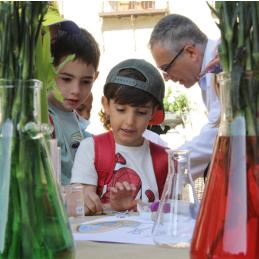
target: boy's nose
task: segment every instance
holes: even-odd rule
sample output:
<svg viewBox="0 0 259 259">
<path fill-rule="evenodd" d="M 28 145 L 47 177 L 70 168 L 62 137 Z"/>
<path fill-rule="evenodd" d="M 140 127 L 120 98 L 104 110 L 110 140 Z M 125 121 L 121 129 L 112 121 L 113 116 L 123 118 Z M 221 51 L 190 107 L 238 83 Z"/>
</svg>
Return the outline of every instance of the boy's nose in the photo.
<svg viewBox="0 0 259 259">
<path fill-rule="evenodd" d="M 132 113 L 131 113 L 127 115 L 126 121 L 127 125 L 131 125 L 129 126 L 134 125 L 135 121 L 135 115 Z"/>
<path fill-rule="evenodd" d="M 74 82 L 71 88 L 71 90 L 72 94 L 77 95 L 79 95 L 81 91 L 80 90 L 80 86 L 79 82 Z"/>
</svg>

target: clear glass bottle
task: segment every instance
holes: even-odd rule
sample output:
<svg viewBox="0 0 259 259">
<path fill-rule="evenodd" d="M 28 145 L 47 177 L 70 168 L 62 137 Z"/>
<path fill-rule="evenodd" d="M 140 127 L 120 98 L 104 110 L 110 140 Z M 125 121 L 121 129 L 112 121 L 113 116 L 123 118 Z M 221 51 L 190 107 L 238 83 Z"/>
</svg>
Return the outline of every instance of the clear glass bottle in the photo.
<svg viewBox="0 0 259 259">
<path fill-rule="evenodd" d="M 39 95 L 41 86 L 41 82 L 36 80 L 20 81 L 1 80 L 0 81 L 0 166 L 1 170 L 0 189 L 0 258 L 74 258 L 74 242 L 66 213 L 64 209 L 58 189 L 53 176 L 53 167 L 50 159 L 49 148 L 47 144 L 48 128 L 40 123 L 40 100 Z"/>
<path fill-rule="evenodd" d="M 154 242 L 159 245 L 172 247 L 179 246 L 188 246 L 192 237 L 192 233 L 199 206 L 195 193 L 193 181 L 189 171 L 190 162 L 189 151 L 187 150 L 175 150 L 171 151 L 168 151 L 168 161 L 169 169 L 161 200 L 159 205 L 157 217 L 152 232 Z"/>
</svg>

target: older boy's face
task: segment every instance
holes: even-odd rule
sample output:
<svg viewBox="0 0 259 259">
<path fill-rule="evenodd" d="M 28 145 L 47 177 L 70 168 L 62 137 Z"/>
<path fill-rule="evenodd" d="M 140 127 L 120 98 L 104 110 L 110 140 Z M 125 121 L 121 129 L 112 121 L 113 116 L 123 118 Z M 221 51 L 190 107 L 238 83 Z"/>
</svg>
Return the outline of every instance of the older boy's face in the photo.
<svg viewBox="0 0 259 259">
<path fill-rule="evenodd" d="M 111 99 L 109 103 L 105 97 L 103 97 L 103 104 L 106 114 L 109 115 L 110 119 L 111 126 L 116 143 L 127 146 L 139 146 L 143 144 L 143 133 L 147 127 L 149 122 L 153 115 L 154 109 L 152 103 L 144 104 L 146 105 L 134 107 L 129 105 L 123 105 L 116 103 Z"/>
<path fill-rule="evenodd" d="M 75 109 L 81 105 L 87 98 L 91 92 L 92 86 L 97 76 L 97 73 L 92 64 L 89 65 L 79 60 L 75 60 L 64 65 L 64 66 L 58 73 L 56 80 L 57 85 L 60 90 L 62 95 L 64 99 L 63 103 L 58 103 L 58 106 L 63 110 L 67 111 L 71 111 Z"/>
</svg>

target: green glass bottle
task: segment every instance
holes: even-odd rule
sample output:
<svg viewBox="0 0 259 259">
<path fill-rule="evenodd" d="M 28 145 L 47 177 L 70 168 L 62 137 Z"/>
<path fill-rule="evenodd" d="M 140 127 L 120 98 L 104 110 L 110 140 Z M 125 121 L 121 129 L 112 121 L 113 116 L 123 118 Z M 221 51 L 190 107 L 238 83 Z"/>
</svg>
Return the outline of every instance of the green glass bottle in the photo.
<svg viewBox="0 0 259 259">
<path fill-rule="evenodd" d="M 58 190 L 53 175 L 53 167 L 50 160 L 49 149 L 47 144 L 48 128 L 40 123 L 40 90 L 41 82 L 36 80 L 20 81 L 0 80 L 0 191 L 0 258 L 74 258 L 74 244 L 67 216 Z"/>
</svg>

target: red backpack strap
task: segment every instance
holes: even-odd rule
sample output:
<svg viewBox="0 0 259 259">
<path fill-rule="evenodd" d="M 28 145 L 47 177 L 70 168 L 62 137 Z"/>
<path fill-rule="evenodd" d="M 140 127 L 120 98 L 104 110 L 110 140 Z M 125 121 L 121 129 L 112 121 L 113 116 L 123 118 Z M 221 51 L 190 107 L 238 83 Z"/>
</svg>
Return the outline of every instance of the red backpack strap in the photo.
<svg viewBox="0 0 259 259">
<path fill-rule="evenodd" d="M 94 162 L 96 170 L 98 175 L 98 180 L 97 193 L 100 197 L 102 194 L 104 185 L 110 182 L 113 172 L 115 164 L 115 143 L 113 135 L 111 131 L 98 135 L 94 135 L 93 137 L 94 141 L 95 155 L 95 160 Z"/>
<path fill-rule="evenodd" d="M 165 148 L 159 145 L 152 142 L 150 142 L 150 151 L 152 159 L 154 171 L 157 183 L 159 195 L 159 199 L 161 198 L 163 190 L 167 175 L 168 171 L 168 155 Z"/>
</svg>

